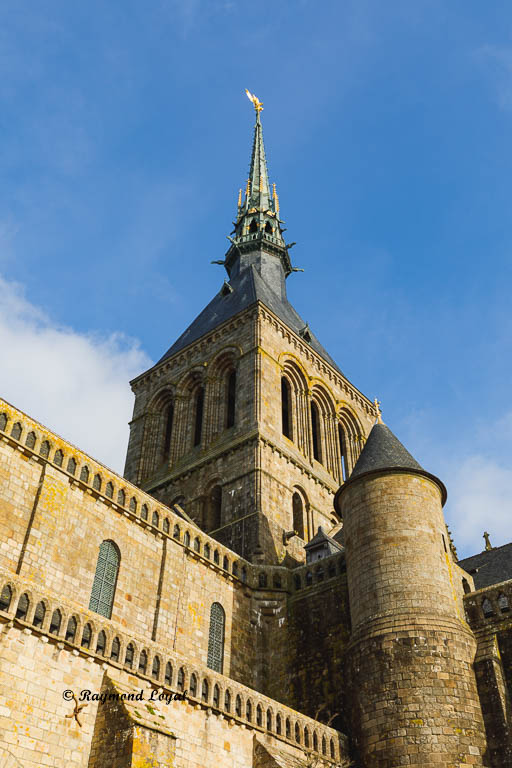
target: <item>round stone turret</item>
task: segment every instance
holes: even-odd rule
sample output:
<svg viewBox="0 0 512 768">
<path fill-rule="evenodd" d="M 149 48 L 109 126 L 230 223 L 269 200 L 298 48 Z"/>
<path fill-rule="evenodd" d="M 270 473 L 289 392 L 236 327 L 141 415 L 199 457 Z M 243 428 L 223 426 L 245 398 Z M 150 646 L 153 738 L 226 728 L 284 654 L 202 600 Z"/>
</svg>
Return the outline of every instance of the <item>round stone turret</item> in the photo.
<svg viewBox="0 0 512 768">
<path fill-rule="evenodd" d="M 350 688 L 348 702 L 352 712 L 353 729 L 358 755 L 365 768 L 392 768 L 399 765 L 445 768 L 459 764 L 486 765 L 483 754 L 485 742 L 482 718 L 472 666 L 476 644 L 460 610 L 461 600 L 442 510 L 447 491 L 441 481 L 424 470 L 384 424 L 375 424 L 349 480 L 338 491 L 335 502 L 344 524 L 348 587 L 353 632 L 347 656 L 347 677 Z"/>
</svg>

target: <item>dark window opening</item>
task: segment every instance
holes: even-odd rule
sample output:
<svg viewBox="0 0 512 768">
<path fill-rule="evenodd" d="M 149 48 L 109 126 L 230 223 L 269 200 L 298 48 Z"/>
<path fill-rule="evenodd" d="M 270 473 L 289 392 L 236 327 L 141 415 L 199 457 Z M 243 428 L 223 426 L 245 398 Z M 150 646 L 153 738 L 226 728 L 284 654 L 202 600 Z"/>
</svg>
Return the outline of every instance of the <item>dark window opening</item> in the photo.
<svg viewBox="0 0 512 768">
<path fill-rule="evenodd" d="M 290 385 L 288 381 L 285 377 L 282 377 L 281 382 L 282 412 L 282 432 L 285 437 L 292 439 L 291 423 L 290 392 Z"/>
<path fill-rule="evenodd" d="M 267 222 L 265 226 L 265 232 L 268 234 L 272 235 L 273 233 L 273 229 L 270 223 L 271 222 Z"/>
<path fill-rule="evenodd" d="M 255 218 L 251 222 L 249 229 L 249 233 L 256 233 L 258 230 L 258 224 Z"/>
<path fill-rule="evenodd" d="M 204 388 L 200 387 L 196 393 L 195 404 L 195 416 L 194 437 L 194 441 L 193 445 L 196 446 L 200 445 L 201 440 L 202 426 L 203 416 L 204 394 Z"/>
<path fill-rule="evenodd" d="M 347 478 L 347 464 L 346 459 L 345 440 L 345 436 L 341 424 L 338 424 L 338 430 L 340 453 L 341 459 L 342 479 L 345 481 Z"/>
<path fill-rule="evenodd" d="M 294 493 L 292 498 L 293 520 L 293 530 L 297 533 L 299 537 L 303 539 L 305 538 L 304 523 L 304 515 L 303 502 L 301 497 L 299 493 Z"/>
<path fill-rule="evenodd" d="M 166 412 L 165 425 L 164 439 L 163 454 L 164 459 L 168 458 L 170 454 L 170 450 L 172 433 L 174 411 L 174 407 L 172 403 L 168 407 Z"/>
<path fill-rule="evenodd" d="M 318 407 L 313 401 L 311 404 L 311 419 L 312 431 L 313 451 L 313 455 L 314 459 L 320 462 L 321 460 L 320 447 L 319 424 L 319 420 Z"/>
</svg>

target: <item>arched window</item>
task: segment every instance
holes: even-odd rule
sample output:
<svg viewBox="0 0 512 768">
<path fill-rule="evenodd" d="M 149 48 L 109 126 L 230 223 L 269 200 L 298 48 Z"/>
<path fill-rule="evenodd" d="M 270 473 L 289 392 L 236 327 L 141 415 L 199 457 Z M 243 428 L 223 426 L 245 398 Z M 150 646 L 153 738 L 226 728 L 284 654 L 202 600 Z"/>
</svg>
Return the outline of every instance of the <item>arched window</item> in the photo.
<svg viewBox="0 0 512 768">
<path fill-rule="evenodd" d="M 170 454 L 171 442 L 173 426 L 174 416 L 174 404 L 170 403 L 166 408 L 164 417 L 165 419 L 164 440 L 163 445 L 163 459 L 166 460 L 169 458 Z"/>
<path fill-rule="evenodd" d="M 207 667 L 222 674 L 223 670 L 224 641 L 225 619 L 225 613 L 223 607 L 217 602 L 212 604 L 210 615 L 209 640 L 208 645 Z"/>
<path fill-rule="evenodd" d="M 153 511 L 152 520 L 152 525 L 156 527 L 160 526 L 159 525 L 159 516 L 157 512 L 155 511 Z"/>
<path fill-rule="evenodd" d="M 197 697 L 197 677 L 195 673 L 191 674 L 189 687 L 190 693 L 193 697 Z"/>
<path fill-rule="evenodd" d="M 50 445 L 49 441 L 46 440 L 42 442 L 40 449 L 40 455 L 44 458 L 48 458 L 50 450 Z"/>
<path fill-rule="evenodd" d="M 167 662 L 165 670 L 165 675 L 164 680 L 165 678 L 165 683 L 170 686 L 172 682 L 172 666 L 170 662 Z"/>
<path fill-rule="evenodd" d="M 497 602 L 501 613 L 504 613 L 509 612 L 509 602 L 508 598 L 505 594 L 501 593 L 498 597 Z"/>
<path fill-rule="evenodd" d="M 180 540 L 180 528 L 178 524 L 176 524 L 174 525 L 173 534 L 173 538 Z"/>
<path fill-rule="evenodd" d="M 205 677 L 202 682 L 201 698 L 204 703 L 208 702 L 209 689 L 209 685 L 207 680 Z"/>
<path fill-rule="evenodd" d="M 273 229 L 270 223 L 270 222 L 267 221 L 265 225 L 265 233 L 272 235 L 273 233 Z"/>
<path fill-rule="evenodd" d="M 89 605 L 89 609 L 110 619 L 112 611 L 113 602 L 119 567 L 120 556 L 117 546 L 111 540 L 104 540 L 100 546 L 93 586 Z"/>
<path fill-rule="evenodd" d="M 187 531 L 186 530 L 184 537 L 184 544 L 186 547 L 190 547 L 190 533 Z"/>
<path fill-rule="evenodd" d="M 287 739 L 291 738 L 291 728 L 290 719 L 288 718 L 286 718 L 285 725 L 285 735 Z"/>
<path fill-rule="evenodd" d="M 148 508 L 146 504 L 144 504 L 141 509 L 141 517 L 143 520 L 147 520 L 148 518 Z"/>
<path fill-rule="evenodd" d="M 236 371 L 232 370 L 227 379 L 227 397 L 226 420 L 226 427 L 229 428 L 235 426 L 235 414 L 236 392 Z"/>
<path fill-rule="evenodd" d="M 222 566 L 224 570 L 229 571 L 229 560 L 227 556 L 225 555 L 223 558 L 223 566 Z"/>
<path fill-rule="evenodd" d="M 304 506 L 302 498 L 299 493 L 295 492 L 292 498 L 293 520 L 293 530 L 298 534 L 300 538 L 305 539 L 304 513 Z"/>
<path fill-rule="evenodd" d="M 292 439 L 291 418 L 291 392 L 290 383 L 284 375 L 281 379 L 281 394 L 282 426 L 282 432 L 285 437 Z"/>
<path fill-rule="evenodd" d="M 81 470 L 80 475 L 80 481 L 86 483 L 90 482 L 89 481 L 89 471 L 88 466 L 84 465 Z"/>
<path fill-rule="evenodd" d="M 69 618 L 66 629 L 65 640 L 69 642 L 74 642 L 75 640 L 77 629 L 77 619 L 73 616 Z"/>
<path fill-rule="evenodd" d="M 252 718 L 252 705 L 250 700 L 247 700 L 246 705 L 246 720 L 250 722 L 251 722 Z"/>
<path fill-rule="evenodd" d="M 320 439 L 320 431 L 319 416 L 318 407 L 315 402 L 311 402 L 311 421 L 312 433 L 313 455 L 314 459 L 321 462 Z"/>
<path fill-rule="evenodd" d="M 214 552 L 214 554 L 213 559 L 215 564 L 219 565 L 220 559 L 219 553 L 217 549 Z"/>
<path fill-rule="evenodd" d="M 146 673 L 147 667 L 147 661 L 148 659 L 146 650 L 142 650 L 140 654 L 139 659 L 138 671 L 144 674 Z"/>
<path fill-rule="evenodd" d="M 115 637 L 112 644 L 111 653 L 111 659 L 114 661 L 119 661 L 120 655 L 120 641 L 118 637 Z"/>
<path fill-rule="evenodd" d="M 109 481 L 106 486 L 105 491 L 105 496 L 109 498 L 113 498 L 114 487 L 113 486 L 112 482 Z"/>
<path fill-rule="evenodd" d="M 87 622 L 83 630 L 81 642 L 81 647 L 89 649 L 92 636 L 92 629 L 91 625 Z"/>
<path fill-rule="evenodd" d="M 230 712 L 231 708 L 231 694 L 228 688 L 225 692 L 224 703 L 224 709 L 228 712 Z"/>
<path fill-rule="evenodd" d="M 272 721 L 272 714 L 270 709 L 267 709 L 266 714 L 266 726 L 267 730 L 271 731 Z"/>
<path fill-rule="evenodd" d="M 15 616 L 17 620 L 18 619 L 25 620 L 26 616 L 28 612 L 29 604 L 29 600 L 28 596 L 25 592 L 19 599 L 17 608 Z"/>
<path fill-rule="evenodd" d="M 117 497 L 117 503 L 121 505 L 122 506 L 124 506 L 126 501 L 126 495 L 124 490 L 120 489 L 118 492 Z"/>
<path fill-rule="evenodd" d="M 67 466 L 67 472 L 72 475 L 74 475 L 76 471 L 77 466 L 76 461 L 72 456 L 68 461 Z"/>
<path fill-rule="evenodd" d="M 19 441 L 21 437 L 22 432 L 22 428 L 21 424 L 19 422 L 15 423 L 11 431 L 11 435 L 14 439 Z"/>
<path fill-rule="evenodd" d="M 258 229 L 258 224 L 256 219 L 253 219 L 250 224 L 249 229 L 249 233 L 257 233 Z"/>
<path fill-rule="evenodd" d="M 62 467 L 64 456 L 62 451 L 59 449 L 55 452 L 53 462 L 56 466 Z"/>
<path fill-rule="evenodd" d="M 101 477 L 98 473 L 94 476 L 93 483 L 93 489 L 97 491 L 100 491 L 101 487 Z"/>
<path fill-rule="evenodd" d="M 219 687 L 216 683 L 214 686 L 212 700 L 213 706 L 218 709 L 219 708 L 220 698 L 220 691 Z"/>
<path fill-rule="evenodd" d="M 200 541 L 199 537 L 195 537 L 193 545 L 194 551 L 199 552 L 200 552 Z"/>
<path fill-rule="evenodd" d="M 276 717 L 276 732 L 279 736 L 282 732 L 281 715 L 278 713 Z"/>
<path fill-rule="evenodd" d="M 298 743 L 300 743 L 300 728 L 298 722 L 296 722 L 294 732 L 295 730 L 295 741 Z"/>
<path fill-rule="evenodd" d="M 206 559 L 210 559 L 211 551 L 210 546 L 207 542 L 204 547 L 204 553 L 203 551 L 204 556 Z"/>
<path fill-rule="evenodd" d="M 263 719 L 262 714 L 262 709 L 260 704 L 257 705 L 256 714 L 256 722 L 258 726 L 262 726 Z"/>
<path fill-rule="evenodd" d="M 236 715 L 240 717 L 241 715 L 242 708 L 242 704 L 240 695 L 236 695 L 235 706 L 235 711 Z"/>
<path fill-rule="evenodd" d="M 316 751 L 318 751 L 318 737 L 316 731 L 314 731 L 313 734 L 313 749 Z"/>
<path fill-rule="evenodd" d="M 204 396 L 204 389 L 202 386 L 197 389 L 195 396 L 194 428 L 194 436 L 193 445 L 196 446 L 200 445 L 201 440 L 203 416 Z"/>
<path fill-rule="evenodd" d="M 42 601 L 37 604 L 34 615 L 33 622 L 34 627 L 41 627 L 43 623 L 46 613 L 46 606 Z"/>
<path fill-rule="evenodd" d="M 163 522 L 163 529 L 164 533 L 169 534 L 170 528 L 169 518 L 165 518 Z"/>
<path fill-rule="evenodd" d="M 59 635 L 62 619 L 62 614 L 59 609 L 55 609 L 52 614 L 49 629 L 49 634 Z"/>
<path fill-rule="evenodd" d="M 330 742 L 330 757 L 334 759 L 335 757 L 335 747 L 333 739 L 331 739 Z"/>
<path fill-rule="evenodd" d="M 322 754 L 325 755 L 326 755 L 327 750 L 326 745 L 326 739 L 325 735 L 323 736 L 322 737 Z"/>
<path fill-rule="evenodd" d="M 32 430 L 27 436 L 25 443 L 25 444 L 28 448 L 33 449 L 35 445 L 36 441 L 36 436 L 35 434 Z"/>
<path fill-rule="evenodd" d="M 462 578 L 462 582 L 463 588 L 465 594 L 469 593 L 471 591 L 469 583 L 466 578 Z"/>
<path fill-rule="evenodd" d="M 177 683 L 178 690 L 183 691 L 184 689 L 184 685 L 185 675 L 183 667 L 180 667 L 180 668 L 178 672 Z"/>
<path fill-rule="evenodd" d="M 135 497 L 132 497 L 130 500 L 129 506 L 129 510 L 134 513 L 136 513 L 137 507 L 137 501 Z"/>
<path fill-rule="evenodd" d="M 5 431 L 8 419 L 7 420 L 7 416 L 5 413 L 1 413 L 0 416 L 0 430 Z"/>
<path fill-rule="evenodd" d="M 96 653 L 103 656 L 105 654 L 106 644 L 106 633 L 102 629 L 98 635 L 96 647 Z"/>
<path fill-rule="evenodd" d="M 10 606 L 12 598 L 12 588 L 8 585 L 4 585 L 4 586 L 0 595 L 0 610 L 7 612 Z"/>
<path fill-rule="evenodd" d="M 491 602 L 488 598 L 484 598 L 482 602 L 482 608 L 484 616 L 484 617 L 488 617 L 494 615 L 494 610 Z"/>
<path fill-rule="evenodd" d="M 307 725 L 304 730 L 304 746 L 307 748 L 309 748 L 310 744 L 309 735 L 309 731 L 307 727 Z"/>
<path fill-rule="evenodd" d="M 155 656 L 153 660 L 152 667 L 152 676 L 154 679 L 158 679 L 160 674 L 160 660 L 158 656 Z"/>
<path fill-rule="evenodd" d="M 134 647 L 132 643 L 129 643 L 126 649 L 125 660 L 125 666 L 131 668 L 133 664 L 134 652 Z"/>
</svg>

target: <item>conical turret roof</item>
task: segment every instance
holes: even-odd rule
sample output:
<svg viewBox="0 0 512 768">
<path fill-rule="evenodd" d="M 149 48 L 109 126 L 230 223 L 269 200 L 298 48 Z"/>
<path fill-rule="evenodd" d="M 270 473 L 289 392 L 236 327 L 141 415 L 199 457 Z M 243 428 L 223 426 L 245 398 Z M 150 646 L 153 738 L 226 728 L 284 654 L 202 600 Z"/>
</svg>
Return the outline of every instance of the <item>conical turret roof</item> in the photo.
<svg viewBox="0 0 512 768">
<path fill-rule="evenodd" d="M 424 470 L 393 433 L 388 426 L 382 423 L 376 423 L 372 429 L 358 460 L 350 476 L 350 480 L 367 472 L 394 468 Z"/>
<path fill-rule="evenodd" d="M 373 427 L 357 462 L 349 478 L 338 490 L 335 496 L 334 506 L 341 515 L 339 504 L 340 497 L 346 488 L 363 476 L 384 472 L 390 473 L 399 472 L 417 474 L 434 481 L 438 486 L 441 492 L 443 506 L 446 501 L 447 493 L 445 486 L 439 478 L 424 470 L 388 427 L 381 422 L 377 422 Z"/>
</svg>

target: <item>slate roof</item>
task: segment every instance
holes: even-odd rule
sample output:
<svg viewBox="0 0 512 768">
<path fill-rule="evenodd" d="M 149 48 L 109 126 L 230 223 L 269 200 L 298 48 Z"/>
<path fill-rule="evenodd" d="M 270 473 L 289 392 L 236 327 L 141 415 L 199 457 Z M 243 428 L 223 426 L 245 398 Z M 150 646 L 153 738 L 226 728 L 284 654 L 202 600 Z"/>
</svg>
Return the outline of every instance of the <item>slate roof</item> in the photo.
<svg viewBox="0 0 512 768">
<path fill-rule="evenodd" d="M 367 472 L 393 468 L 412 469 L 424 471 L 421 466 L 412 456 L 386 425 L 381 423 L 376 423 L 373 427 L 357 462 L 350 476 L 351 480 Z"/>
<path fill-rule="evenodd" d="M 502 546 L 490 549 L 459 561 L 458 565 L 473 576 L 475 585 L 475 589 L 481 589 L 507 580 L 512 579 L 512 542 Z"/>
<path fill-rule="evenodd" d="M 260 301 L 297 334 L 307 325 L 291 305 L 287 299 L 283 299 L 274 292 L 269 284 L 263 280 L 255 265 L 249 265 L 238 274 L 232 278 L 229 284 L 232 290 L 220 291 L 197 317 L 187 329 L 167 351 L 157 364 L 172 356 L 214 329 L 240 312 Z M 325 360 L 338 371 L 342 372 L 310 330 L 310 339 L 307 343 Z"/>
<path fill-rule="evenodd" d="M 341 550 L 342 546 L 326 533 L 321 525 L 318 530 L 314 537 L 304 546 L 304 549 L 308 550 L 326 542 L 330 545 Z"/>
</svg>

